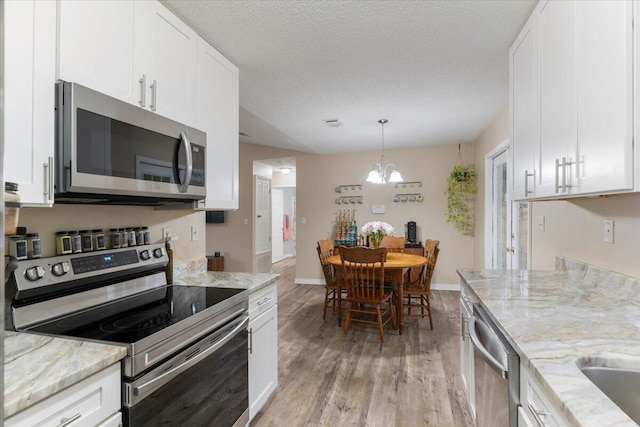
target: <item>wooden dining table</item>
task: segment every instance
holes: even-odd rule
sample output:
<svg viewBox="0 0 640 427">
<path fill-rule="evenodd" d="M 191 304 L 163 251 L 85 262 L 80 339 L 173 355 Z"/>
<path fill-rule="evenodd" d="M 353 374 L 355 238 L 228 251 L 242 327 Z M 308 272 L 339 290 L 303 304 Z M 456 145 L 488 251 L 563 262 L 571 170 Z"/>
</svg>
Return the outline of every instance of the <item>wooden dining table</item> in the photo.
<svg viewBox="0 0 640 427">
<path fill-rule="evenodd" d="M 404 272 L 410 268 L 425 265 L 427 262 L 427 258 L 419 255 L 399 252 L 388 252 L 384 266 L 385 270 L 401 270 L 403 274 L 393 275 L 391 277 L 400 277 L 400 280 L 393 283 L 397 293 L 397 318 L 399 330 L 399 333 L 402 334 L 403 305 L 403 289 L 405 273 Z M 327 261 L 338 268 L 342 268 L 342 262 L 339 254 L 329 257 Z"/>
</svg>

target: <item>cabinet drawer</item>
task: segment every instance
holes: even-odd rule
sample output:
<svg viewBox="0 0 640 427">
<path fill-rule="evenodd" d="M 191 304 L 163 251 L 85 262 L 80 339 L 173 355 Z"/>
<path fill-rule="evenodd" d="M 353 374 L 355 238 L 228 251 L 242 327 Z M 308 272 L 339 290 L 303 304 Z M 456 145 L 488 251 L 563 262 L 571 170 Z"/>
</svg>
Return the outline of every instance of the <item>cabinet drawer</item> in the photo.
<svg viewBox="0 0 640 427">
<path fill-rule="evenodd" d="M 528 418 L 532 424 L 542 427 L 559 427 L 569 425 L 567 423 L 545 395 L 542 388 L 521 364 L 521 403 Z"/>
<path fill-rule="evenodd" d="M 250 319 L 254 319 L 262 313 L 266 311 L 277 303 L 277 284 L 273 283 L 262 289 L 254 293 L 249 295 L 249 315 Z"/>
<path fill-rule="evenodd" d="M 57 426 L 66 422 L 74 426 L 95 426 L 120 410 L 121 404 L 121 375 L 120 364 L 118 363 L 40 402 L 5 420 L 5 426 L 9 427 L 18 426 Z M 72 422 L 68 422 L 72 419 L 76 420 Z"/>
</svg>

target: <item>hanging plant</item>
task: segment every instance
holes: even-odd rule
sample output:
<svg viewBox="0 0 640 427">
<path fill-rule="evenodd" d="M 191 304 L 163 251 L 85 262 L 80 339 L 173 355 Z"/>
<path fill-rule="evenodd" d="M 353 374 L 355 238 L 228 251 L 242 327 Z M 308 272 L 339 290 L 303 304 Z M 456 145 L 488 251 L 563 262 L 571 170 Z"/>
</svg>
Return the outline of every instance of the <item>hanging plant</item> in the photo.
<svg viewBox="0 0 640 427">
<path fill-rule="evenodd" d="M 463 164 L 459 145 L 458 159 L 448 179 L 447 197 L 447 207 L 446 214 L 447 222 L 452 222 L 457 230 L 466 235 L 473 235 L 474 229 L 474 202 L 477 191 L 477 174 L 475 170 L 472 166 L 468 167 Z"/>
</svg>

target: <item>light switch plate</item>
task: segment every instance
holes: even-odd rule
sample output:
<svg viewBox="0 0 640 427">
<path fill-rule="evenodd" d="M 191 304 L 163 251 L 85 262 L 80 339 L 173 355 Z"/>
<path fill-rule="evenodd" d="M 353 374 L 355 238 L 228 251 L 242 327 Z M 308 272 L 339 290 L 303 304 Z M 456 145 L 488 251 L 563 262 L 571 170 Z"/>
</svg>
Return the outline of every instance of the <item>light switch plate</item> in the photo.
<svg viewBox="0 0 640 427">
<path fill-rule="evenodd" d="M 614 242 L 614 220 L 612 219 L 605 219 L 604 222 L 604 242 L 606 243 L 613 244 Z"/>
<path fill-rule="evenodd" d="M 545 231 L 545 216 L 538 216 L 537 219 L 537 227 L 538 231 Z"/>
<path fill-rule="evenodd" d="M 371 209 L 372 214 L 384 214 L 385 212 L 385 205 L 373 205 Z"/>
<path fill-rule="evenodd" d="M 196 225 L 192 225 L 191 228 L 191 241 L 194 242 L 199 240 L 198 226 Z"/>
</svg>

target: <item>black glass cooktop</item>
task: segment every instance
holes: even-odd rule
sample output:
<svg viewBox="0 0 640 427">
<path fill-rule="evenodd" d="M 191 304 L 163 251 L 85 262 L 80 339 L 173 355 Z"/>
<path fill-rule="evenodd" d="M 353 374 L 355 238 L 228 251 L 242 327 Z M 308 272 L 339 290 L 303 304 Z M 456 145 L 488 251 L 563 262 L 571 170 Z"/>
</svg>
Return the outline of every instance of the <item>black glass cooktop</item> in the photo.
<svg viewBox="0 0 640 427">
<path fill-rule="evenodd" d="M 171 326 L 218 304 L 244 290 L 238 289 L 187 286 L 173 286 L 169 285 L 126 298 L 86 311 L 56 320 L 44 325 L 29 329 L 29 331 L 64 336 L 130 344 L 137 342 L 167 327 Z"/>
</svg>

